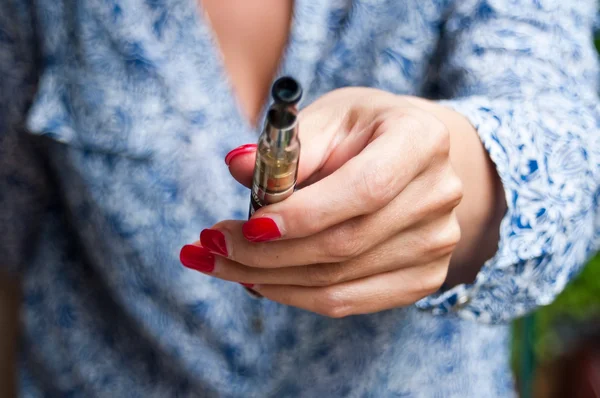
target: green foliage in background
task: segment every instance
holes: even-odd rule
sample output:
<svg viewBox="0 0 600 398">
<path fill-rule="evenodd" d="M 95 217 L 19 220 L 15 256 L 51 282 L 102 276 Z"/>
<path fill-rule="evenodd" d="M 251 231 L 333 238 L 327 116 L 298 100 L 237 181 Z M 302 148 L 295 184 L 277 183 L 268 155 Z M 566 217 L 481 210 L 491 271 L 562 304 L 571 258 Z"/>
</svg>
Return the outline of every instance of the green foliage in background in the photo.
<svg viewBox="0 0 600 398">
<path fill-rule="evenodd" d="M 554 329 L 559 322 L 566 319 L 577 321 L 600 315 L 600 256 L 596 256 L 584 269 L 580 275 L 570 283 L 567 287 L 550 306 L 540 308 L 535 315 L 536 325 L 534 333 L 534 352 L 537 359 L 542 362 L 551 358 L 560 345 Z"/>
</svg>

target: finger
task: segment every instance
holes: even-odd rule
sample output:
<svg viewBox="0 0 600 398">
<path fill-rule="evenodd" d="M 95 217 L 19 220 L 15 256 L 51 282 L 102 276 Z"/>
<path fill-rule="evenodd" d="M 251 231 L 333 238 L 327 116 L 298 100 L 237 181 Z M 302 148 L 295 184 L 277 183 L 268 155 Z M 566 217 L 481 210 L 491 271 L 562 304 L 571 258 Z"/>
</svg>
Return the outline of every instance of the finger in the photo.
<svg viewBox="0 0 600 398">
<path fill-rule="evenodd" d="M 302 155 L 298 167 L 297 184 L 301 184 L 309 176 L 321 168 L 335 147 L 332 143 L 339 144 L 342 140 L 333 141 L 336 136 L 344 133 L 344 129 L 340 129 L 339 114 L 328 112 L 318 103 L 308 107 L 299 114 L 299 123 L 302 127 L 299 131 L 299 137 L 302 147 Z M 252 180 L 255 164 L 257 144 L 245 144 L 229 152 L 225 159 L 231 173 L 236 180 L 246 187 L 251 188 Z M 349 157 L 360 150 L 355 149 L 354 153 L 348 153 Z M 319 136 L 313 132 L 320 132 Z M 347 142 L 343 149 L 349 144 Z"/>
<path fill-rule="evenodd" d="M 257 291 L 264 297 L 282 304 L 301 308 L 322 315 L 334 318 L 339 318 L 351 315 L 364 314 L 410 305 L 422 298 L 437 291 L 444 282 L 448 270 L 449 255 L 444 258 L 423 266 L 407 268 L 327 287 L 309 287 L 282 285 L 254 285 L 253 289 Z"/>
<path fill-rule="evenodd" d="M 359 154 L 347 162 L 335 172 L 315 183 L 296 192 L 286 200 L 258 210 L 248 222 L 244 230 L 246 237 L 250 240 L 254 240 L 254 231 L 266 224 L 275 225 L 281 235 L 276 238 L 297 238 L 312 235 L 349 219 L 374 212 L 385 206 L 403 190 L 411 180 L 415 178 L 426 165 L 425 160 L 429 161 L 428 156 L 424 156 L 421 152 L 422 143 L 417 143 L 414 137 L 418 135 L 409 130 L 422 130 L 420 123 L 411 117 L 387 117 L 380 128 L 387 132 L 377 137 Z M 391 130 L 393 124 L 395 131 Z"/>
<path fill-rule="evenodd" d="M 298 168 L 297 184 L 301 186 L 309 180 L 313 182 L 331 173 L 362 150 L 370 138 L 370 126 L 374 108 L 364 105 L 370 103 L 371 98 L 361 99 L 360 107 L 348 100 L 348 95 L 341 90 L 337 90 L 320 99 L 304 109 L 299 114 L 299 137 L 302 147 L 302 152 Z M 226 155 L 226 162 L 234 178 L 245 186 L 250 187 L 255 160 L 256 144 L 246 144 L 234 149 Z M 381 92 L 378 96 L 371 97 L 381 102 Z M 386 101 L 395 97 L 388 94 Z"/>
<path fill-rule="evenodd" d="M 298 166 L 297 186 L 301 187 L 309 185 L 321 179 L 330 174 L 337 169 L 351 157 L 355 156 L 364 146 L 369 137 L 366 134 L 354 136 L 346 139 L 334 148 L 327 148 L 328 142 L 321 140 L 308 141 L 303 145 L 302 154 Z M 253 175 L 255 166 L 257 146 L 256 144 L 245 144 L 229 152 L 226 157 L 226 163 L 232 176 L 241 184 L 251 189 Z"/>
<path fill-rule="evenodd" d="M 229 152 L 225 158 L 225 162 L 228 167 L 231 174 L 239 183 L 251 189 L 253 172 L 255 163 L 257 144 L 247 144 L 236 148 Z"/>
<path fill-rule="evenodd" d="M 211 276 L 230 281 L 256 284 L 310 286 L 329 286 L 374 275 L 433 261 L 438 258 L 446 256 L 452 252 L 460 237 L 460 233 L 455 216 L 451 215 L 443 219 L 439 219 L 424 226 L 416 226 L 396 236 L 363 255 L 344 262 L 334 263 L 325 263 L 276 268 L 264 268 L 250 267 L 220 256 L 213 257 L 215 261 Z"/>
<path fill-rule="evenodd" d="M 356 217 L 310 236 L 304 238 L 276 240 L 268 242 L 260 242 L 260 238 L 251 243 L 243 233 L 247 225 L 242 221 L 224 221 L 201 233 L 202 246 L 213 247 L 215 253 L 226 252 L 229 259 L 251 267 L 266 268 L 278 268 L 323 263 L 339 263 L 362 255 L 416 224 L 424 226 L 423 232 L 428 234 L 427 223 L 438 219 L 443 223 L 459 202 L 461 197 L 461 183 L 453 174 L 451 168 L 446 167 L 445 171 L 421 176 L 415 180 L 387 206 L 370 215 Z M 256 236 L 275 237 L 279 234 L 278 230 L 269 230 L 267 225 L 264 230 L 258 231 Z M 427 236 L 432 245 L 437 241 L 435 236 Z M 220 252 L 219 247 L 227 248 Z M 436 233 L 436 229 L 431 229 L 432 233 Z"/>
</svg>

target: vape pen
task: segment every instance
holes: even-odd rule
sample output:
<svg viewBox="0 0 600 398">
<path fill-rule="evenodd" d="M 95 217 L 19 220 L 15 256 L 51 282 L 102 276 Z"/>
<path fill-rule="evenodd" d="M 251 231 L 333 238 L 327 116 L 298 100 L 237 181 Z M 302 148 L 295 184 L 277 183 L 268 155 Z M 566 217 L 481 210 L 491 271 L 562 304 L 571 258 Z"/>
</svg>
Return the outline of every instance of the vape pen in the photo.
<svg viewBox="0 0 600 398">
<path fill-rule="evenodd" d="M 296 183 L 300 150 L 300 143 L 298 139 L 297 105 L 302 96 L 302 88 L 296 80 L 290 77 L 281 77 L 273 84 L 271 92 L 274 102 L 268 110 L 264 127 L 258 142 L 251 194 L 249 217 L 253 215 L 255 211 L 264 206 L 282 201 L 293 193 Z"/>
<path fill-rule="evenodd" d="M 302 88 L 296 80 L 290 77 L 281 77 L 273 84 L 271 92 L 274 103 L 268 109 L 264 127 L 258 141 L 251 193 L 249 214 L 249 218 L 259 209 L 264 206 L 282 201 L 293 193 L 296 184 L 300 149 L 300 143 L 298 137 L 297 105 L 302 97 Z M 257 299 L 263 297 L 250 288 L 246 288 L 249 294 Z"/>
</svg>

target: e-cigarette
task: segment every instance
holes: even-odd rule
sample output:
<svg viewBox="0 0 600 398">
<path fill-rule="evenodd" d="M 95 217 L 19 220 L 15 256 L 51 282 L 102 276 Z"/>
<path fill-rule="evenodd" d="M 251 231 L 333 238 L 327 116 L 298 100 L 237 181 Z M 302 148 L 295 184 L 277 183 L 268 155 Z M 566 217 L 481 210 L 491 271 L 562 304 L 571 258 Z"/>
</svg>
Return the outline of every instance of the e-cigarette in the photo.
<svg viewBox="0 0 600 398">
<path fill-rule="evenodd" d="M 296 80 L 290 77 L 281 77 L 273 84 L 271 92 L 274 101 L 268 110 L 264 127 L 258 142 L 250 202 L 249 217 L 253 215 L 255 211 L 264 206 L 282 201 L 293 193 L 296 183 L 300 150 L 300 143 L 298 137 L 298 111 L 297 106 L 302 96 L 302 88 Z"/>
<path fill-rule="evenodd" d="M 271 94 L 274 102 L 268 110 L 264 127 L 258 141 L 251 193 L 249 213 L 249 219 L 259 208 L 284 200 L 292 194 L 296 184 L 300 151 L 300 143 L 298 137 L 298 111 L 297 106 L 302 96 L 302 88 L 296 80 L 290 77 L 280 77 L 272 86 Z M 259 293 L 249 288 L 245 288 L 250 295 L 256 298 L 262 297 Z"/>
</svg>

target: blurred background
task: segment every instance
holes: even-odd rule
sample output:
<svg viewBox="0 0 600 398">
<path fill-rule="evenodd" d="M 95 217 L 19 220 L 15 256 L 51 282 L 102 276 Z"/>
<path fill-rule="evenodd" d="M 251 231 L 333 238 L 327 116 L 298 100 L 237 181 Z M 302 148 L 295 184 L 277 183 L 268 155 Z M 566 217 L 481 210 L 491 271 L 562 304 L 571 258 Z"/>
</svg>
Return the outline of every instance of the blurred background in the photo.
<svg viewBox="0 0 600 398">
<path fill-rule="evenodd" d="M 600 397 L 600 254 L 590 261 L 582 273 L 573 281 L 568 286 L 552 305 L 545 307 L 522 319 L 517 320 L 514 325 L 512 361 L 521 398 L 583 398 Z"/>
<path fill-rule="evenodd" d="M 589 262 L 581 274 L 571 282 L 554 303 L 516 321 L 513 326 L 512 362 L 521 398 L 600 398 L 600 253 Z M 596 31 L 596 49 L 600 52 L 600 17 Z"/>
</svg>

